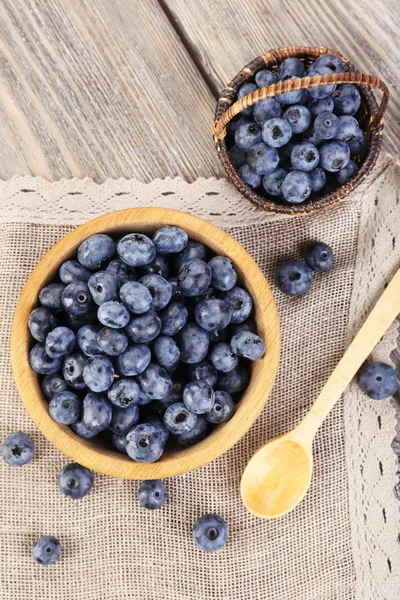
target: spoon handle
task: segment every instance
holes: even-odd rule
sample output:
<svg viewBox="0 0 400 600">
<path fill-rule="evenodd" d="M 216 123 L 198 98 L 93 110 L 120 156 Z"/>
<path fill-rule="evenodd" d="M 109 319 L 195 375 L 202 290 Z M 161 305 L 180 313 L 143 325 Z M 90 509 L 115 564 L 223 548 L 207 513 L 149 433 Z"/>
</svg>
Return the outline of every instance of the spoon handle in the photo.
<svg viewBox="0 0 400 600">
<path fill-rule="evenodd" d="M 321 391 L 317 399 L 300 425 L 301 429 L 305 428 L 307 432 L 315 434 L 319 427 L 331 410 L 359 369 L 396 317 L 400 312 L 400 268 L 394 276 L 389 284 L 380 297 L 356 336 L 341 359 Z"/>
</svg>

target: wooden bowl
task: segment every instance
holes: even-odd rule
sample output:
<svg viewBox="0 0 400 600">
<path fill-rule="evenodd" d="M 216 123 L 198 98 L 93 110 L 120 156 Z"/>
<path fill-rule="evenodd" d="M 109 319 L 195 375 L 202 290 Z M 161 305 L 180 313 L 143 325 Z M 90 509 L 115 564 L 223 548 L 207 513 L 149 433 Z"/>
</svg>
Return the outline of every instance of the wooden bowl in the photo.
<svg viewBox="0 0 400 600">
<path fill-rule="evenodd" d="M 383 124 L 383 116 L 389 100 L 389 91 L 385 83 L 375 76 L 359 73 L 351 62 L 338 52 L 325 47 L 289 47 L 275 48 L 257 57 L 242 69 L 221 93 L 216 107 L 213 131 L 214 141 L 219 158 L 225 170 L 228 179 L 244 197 L 259 209 L 270 212 L 301 216 L 328 208 L 347 197 L 365 178 L 372 170 L 378 157 L 382 142 Z M 353 159 L 360 165 L 358 172 L 348 183 L 321 197 L 307 200 L 300 204 L 290 205 L 277 202 L 250 188 L 242 179 L 231 161 L 226 140 L 227 131 L 225 126 L 244 109 L 253 105 L 262 100 L 290 91 L 330 84 L 351 83 L 357 85 L 361 96 L 361 106 L 355 116 L 361 128 L 367 134 L 368 146 L 367 151 Z M 269 69 L 276 73 L 281 62 L 290 57 L 296 57 L 303 61 L 306 67 L 322 55 L 327 53 L 335 55 L 342 59 L 345 65 L 345 72 L 311 76 L 280 82 L 261 88 L 237 101 L 237 93 L 240 87 L 247 82 L 253 82 L 257 72 L 263 69 Z M 377 103 L 371 88 L 376 88 L 383 92 L 381 103 Z"/>
<path fill-rule="evenodd" d="M 174 476 L 203 466 L 221 455 L 234 445 L 249 429 L 261 412 L 267 400 L 277 374 L 280 346 L 280 328 L 276 306 L 270 289 L 260 269 L 245 249 L 227 233 L 214 225 L 197 217 L 179 211 L 155 208 L 139 208 L 114 212 L 95 219 L 77 228 L 62 239 L 44 256 L 27 281 L 18 303 L 13 323 L 11 341 L 11 353 L 13 372 L 18 391 L 31 417 L 43 434 L 54 446 L 71 459 L 93 470 L 112 476 L 134 479 L 153 479 Z M 78 247 L 86 238 L 96 233 L 107 233 L 114 235 L 131 232 L 151 233 L 166 224 L 181 226 L 190 237 L 205 244 L 218 254 L 226 255 L 234 262 L 241 282 L 253 297 L 255 309 L 254 314 L 259 334 L 264 340 L 266 347 L 266 355 L 254 364 L 249 386 L 237 406 L 237 411 L 231 420 L 219 426 L 205 439 L 195 446 L 166 452 L 158 462 L 149 464 L 138 463 L 93 439 L 85 440 L 74 434 L 72 430 L 53 421 L 48 413 L 48 405 L 41 391 L 38 376 L 29 366 L 29 351 L 33 343 L 28 327 L 28 316 L 38 303 L 38 293 L 41 288 L 55 279 L 61 263 L 75 255 Z"/>
</svg>

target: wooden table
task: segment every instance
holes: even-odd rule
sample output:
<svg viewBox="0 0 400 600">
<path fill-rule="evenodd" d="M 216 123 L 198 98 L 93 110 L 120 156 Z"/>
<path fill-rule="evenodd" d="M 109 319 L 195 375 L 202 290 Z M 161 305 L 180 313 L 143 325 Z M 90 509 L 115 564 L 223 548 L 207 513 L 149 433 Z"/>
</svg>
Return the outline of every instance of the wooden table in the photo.
<svg viewBox="0 0 400 600">
<path fill-rule="evenodd" d="M 362 71 L 382 77 L 391 89 L 392 96 L 386 120 L 385 149 L 395 154 L 399 152 L 400 126 L 399 76 L 400 68 L 400 13 L 398 0 L 333 0 L 328 2 L 313 0 L 72 0 L 0 0 L 0 178 L 7 179 L 16 174 L 39 175 L 51 180 L 67 177 L 90 177 L 99 183 L 107 178 L 134 177 L 144 181 L 167 176 L 181 176 L 190 181 L 199 177 L 222 176 L 222 170 L 214 152 L 211 131 L 215 101 L 218 92 L 248 61 L 269 48 L 287 45 L 325 45 L 343 51 Z"/>
</svg>

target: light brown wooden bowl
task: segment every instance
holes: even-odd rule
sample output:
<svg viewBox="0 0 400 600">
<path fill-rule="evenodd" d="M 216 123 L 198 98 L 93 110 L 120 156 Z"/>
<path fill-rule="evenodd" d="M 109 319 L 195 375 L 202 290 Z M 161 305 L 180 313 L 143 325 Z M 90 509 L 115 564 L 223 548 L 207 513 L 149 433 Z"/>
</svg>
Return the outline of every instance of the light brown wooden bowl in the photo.
<svg viewBox="0 0 400 600">
<path fill-rule="evenodd" d="M 18 303 L 13 322 L 11 340 L 11 353 L 13 372 L 18 391 L 31 417 L 43 434 L 54 446 L 71 459 L 93 470 L 112 476 L 133 479 L 154 479 L 174 476 L 203 466 L 221 455 L 234 445 L 249 429 L 261 412 L 267 400 L 275 379 L 278 367 L 280 347 L 280 330 L 277 309 L 270 289 L 260 269 L 245 249 L 227 233 L 203 219 L 179 211 L 157 208 L 137 208 L 110 213 L 90 221 L 76 229 L 63 238 L 44 256 L 27 281 Z M 266 355 L 254 364 L 250 384 L 237 406 L 237 411 L 230 421 L 217 427 L 207 438 L 195 446 L 166 452 L 158 462 L 149 464 L 136 463 L 127 456 L 102 445 L 97 439 L 84 440 L 75 435 L 72 430 L 53 421 L 48 413 L 48 405 L 41 391 L 38 376 L 29 366 L 29 351 L 33 343 L 28 327 L 28 316 L 38 303 L 38 293 L 41 288 L 55 279 L 61 263 L 75 255 L 78 247 L 86 238 L 96 233 L 107 233 L 112 235 L 131 232 L 151 233 L 166 224 L 181 226 L 190 237 L 205 244 L 218 254 L 225 255 L 232 259 L 238 271 L 239 279 L 253 297 L 255 308 L 254 314 L 259 334 L 265 341 Z"/>
</svg>

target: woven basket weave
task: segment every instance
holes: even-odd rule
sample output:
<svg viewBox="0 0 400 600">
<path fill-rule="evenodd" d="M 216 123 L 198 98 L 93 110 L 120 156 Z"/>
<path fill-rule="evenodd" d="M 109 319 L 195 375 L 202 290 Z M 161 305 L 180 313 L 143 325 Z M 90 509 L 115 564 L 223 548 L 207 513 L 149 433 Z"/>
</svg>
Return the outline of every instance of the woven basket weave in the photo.
<svg viewBox="0 0 400 600">
<path fill-rule="evenodd" d="M 213 132 L 217 152 L 229 180 L 238 190 L 258 208 L 265 211 L 295 215 L 302 215 L 327 208 L 346 198 L 372 170 L 378 157 L 382 142 L 383 118 L 389 99 L 389 91 L 385 83 L 376 77 L 359 73 L 351 62 L 339 53 L 325 47 L 285 47 L 271 50 L 255 59 L 242 69 L 238 74 L 223 90 L 217 104 Z M 316 199 L 309 199 L 301 204 L 293 205 L 279 204 L 257 193 L 244 183 L 230 159 L 229 152 L 225 141 L 227 124 L 244 109 L 264 99 L 290 91 L 332 84 L 352 83 L 358 86 L 361 96 L 361 105 L 356 117 L 362 130 L 367 134 L 368 146 L 366 151 L 354 159 L 359 165 L 359 172 L 346 184 L 341 186 L 331 193 Z M 287 58 L 296 57 L 304 61 L 306 67 L 320 56 L 327 53 L 332 54 L 342 59 L 345 65 L 345 72 L 310 76 L 289 80 L 264 87 L 236 101 L 238 89 L 245 83 L 252 81 L 257 72 L 266 68 L 276 72 L 280 63 Z M 384 92 L 379 107 L 372 91 L 372 86 Z"/>
</svg>

